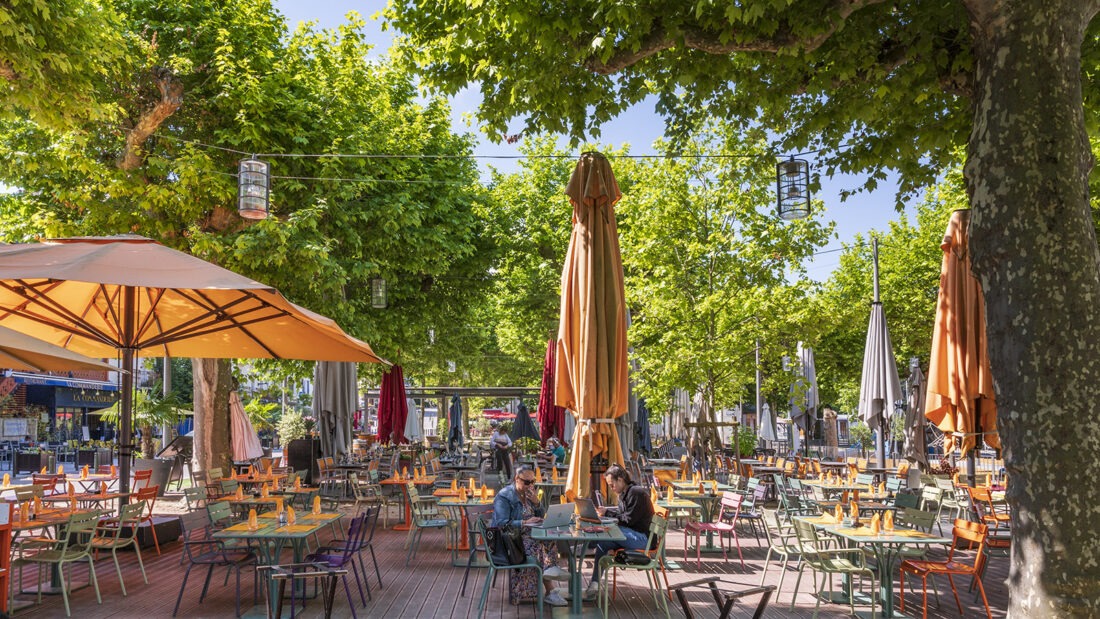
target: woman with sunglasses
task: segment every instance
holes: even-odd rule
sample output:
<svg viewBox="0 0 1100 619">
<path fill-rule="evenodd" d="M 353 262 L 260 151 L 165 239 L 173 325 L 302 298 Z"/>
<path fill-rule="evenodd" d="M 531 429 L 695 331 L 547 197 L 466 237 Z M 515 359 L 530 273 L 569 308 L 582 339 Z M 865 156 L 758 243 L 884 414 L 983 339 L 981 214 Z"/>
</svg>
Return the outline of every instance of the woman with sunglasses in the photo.
<svg viewBox="0 0 1100 619">
<path fill-rule="evenodd" d="M 568 578 L 568 572 L 558 566 L 558 555 L 556 543 L 535 541 L 530 535 L 530 526 L 542 523 L 542 509 L 535 491 L 535 472 L 531 466 L 522 466 L 515 473 L 514 481 L 500 490 L 494 500 L 491 526 L 511 525 L 521 528 L 523 546 L 528 559 L 542 566 L 546 602 L 553 606 L 567 606 L 567 602 L 551 583 L 552 580 L 563 580 Z M 514 602 L 537 597 L 537 572 L 532 569 L 515 570 L 511 582 L 510 598 Z"/>
</svg>

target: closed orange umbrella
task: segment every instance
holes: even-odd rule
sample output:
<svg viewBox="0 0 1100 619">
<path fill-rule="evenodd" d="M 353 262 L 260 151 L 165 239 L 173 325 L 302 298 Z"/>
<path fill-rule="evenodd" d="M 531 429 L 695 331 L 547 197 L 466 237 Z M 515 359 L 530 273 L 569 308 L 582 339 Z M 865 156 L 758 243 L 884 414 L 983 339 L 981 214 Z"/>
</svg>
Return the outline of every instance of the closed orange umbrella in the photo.
<svg viewBox="0 0 1100 619">
<path fill-rule="evenodd" d="M 951 216 L 941 246 L 944 253 L 925 404 L 925 416 L 945 433 L 945 453 L 959 447 L 963 455 L 981 444 L 976 438 L 983 432 L 986 444 L 996 449 L 1001 448 L 996 426 L 996 407 L 987 346 L 984 298 L 979 282 L 972 274 L 968 245 L 969 210 L 957 210 Z"/>
<path fill-rule="evenodd" d="M 626 325 L 623 274 L 614 208 L 621 195 L 608 161 L 602 154 L 592 152 L 583 154 L 565 190 L 573 205 L 573 227 L 562 276 L 560 321 L 557 341 L 555 403 L 570 410 L 577 420 L 565 492 L 581 496 L 590 495 L 589 480 L 591 458 L 602 456 L 610 463 L 623 463 L 622 451 L 613 421 L 627 412 L 628 400 Z"/>
</svg>

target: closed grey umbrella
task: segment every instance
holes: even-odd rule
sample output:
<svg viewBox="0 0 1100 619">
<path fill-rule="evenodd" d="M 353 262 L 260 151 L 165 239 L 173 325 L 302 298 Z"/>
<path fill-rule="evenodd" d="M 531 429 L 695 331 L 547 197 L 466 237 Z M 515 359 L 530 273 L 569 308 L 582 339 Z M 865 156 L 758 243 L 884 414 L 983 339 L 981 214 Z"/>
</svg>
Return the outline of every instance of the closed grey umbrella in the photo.
<svg viewBox="0 0 1100 619">
<path fill-rule="evenodd" d="M 885 419 L 893 409 L 893 403 L 900 400 L 902 393 L 892 346 L 882 303 L 877 301 L 872 303 L 864 357 L 858 408 L 859 416 L 869 427 L 877 432 L 876 450 L 879 468 L 885 466 L 884 434 L 889 430 Z"/>
<path fill-rule="evenodd" d="M 539 440 L 539 434 L 530 417 L 529 412 L 525 404 L 520 402 L 516 411 L 516 415 L 512 431 L 512 436 L 513 440 L 526 437 Z"/>
<path fill-rule="evenodd" d="M 314 396 L 313 409 L 319 423 L 322 454 L 326 457 L 338 458 L 349 453 L 353 438 L 352 429 L 352 419 L 357 406 L 357 364 L 350 362 L 323 362 L 316 363 L 314 375 Z"/>
<path fill-rule="evenodd" d="M 799 364 L 799 373 L 791 391 L 791 419 L 795 425 L 805 431 L 807 448 L 813 426 L 815 411 L 818 404 L 818 387 L 816 377 L 816 370 L 813 349 L 805 346 L 799 341 L 797 349 Z M 796 429 L 792 427 L 792 444 L 796 452 L 800 448 Z M 797 395 L 801 390 L 801 396 Z"/>
<path fill-rule="evenodd" d="M 918 465 L 922 471 L 927 470 L 927 448 L 925 438 L 925 427 L 926 419 L 924 415 L 924 410 L 927 384 L 918 362 L 910 366 L 911 372 L 907 382 L 909 397 L 906 411 L 905 426 L 904 455 L 906 459 Z"/>
<path fill-rule="evenodd" d="M 463 421 L 461 396 L 454 394 L 450 402 L 448 423 L 449 427 L 448 436 L 448 447 L 450 451 L 455 449 L 464 445 L 464 439 L 462 423 Z"/>
</svg>

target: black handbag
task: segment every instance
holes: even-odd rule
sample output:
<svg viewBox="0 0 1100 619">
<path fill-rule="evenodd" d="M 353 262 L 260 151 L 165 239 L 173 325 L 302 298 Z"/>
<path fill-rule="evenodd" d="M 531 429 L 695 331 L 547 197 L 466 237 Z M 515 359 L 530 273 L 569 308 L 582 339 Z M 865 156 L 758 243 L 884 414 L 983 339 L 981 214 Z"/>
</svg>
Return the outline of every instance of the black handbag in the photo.
<svg viewBox="0 0 1100 619">
<path fill-rule="evenodd" d="M 614 556 L 614 563 L 622 565 L 626 565 L 641 566 L 651 564 L 652 558 L 643 551 L 639 550 L 621 549 L 615 549 Z"/>
<path fill-rule="evenodd" d="M 494 563 L 501 565 L 518 565 L 526 562 L 526 556 L 523 546 L 521 529 L 508 525 L 498 527 L 490 527 L 486 529 L 486 543 Z"/>
</svg>

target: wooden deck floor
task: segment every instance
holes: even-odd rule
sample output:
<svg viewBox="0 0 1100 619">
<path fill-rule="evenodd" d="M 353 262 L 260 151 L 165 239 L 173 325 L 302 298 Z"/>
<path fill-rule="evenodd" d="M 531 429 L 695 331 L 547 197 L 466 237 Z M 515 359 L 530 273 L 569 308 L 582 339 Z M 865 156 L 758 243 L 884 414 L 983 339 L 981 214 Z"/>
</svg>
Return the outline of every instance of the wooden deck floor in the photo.
<svg viewBox="0 0 1100 619">
<path fill-rule="evenodd" d="M 451 567 L 449 552 L 442 550 L 442 533 L 426 531 L 419 553 L 409 567 L 405 567 L 404 533 L 383 529 L 380 523 L 375 542 L 384 588 L 379 591 L 377 580 L 371 570 L 373 601 L 356 609 L 358 616 L 383 618 L 476 617 L 477 602 L 486 572 L 472 570 L 466 596 L 460 596 L 463 569 Z M 123 598 L 111 558 L 103 555 L 95 565 L 104 602 L 97 605 L 94 592 L 89 586 L 72 593 L 73 616 L 83 619 L 154 618 L 170 617 L 185 569 L 180 566 L 181 544 L 164 544 L 160 557 L 151 549 L 143 553 L 150 582 L 143 585 L 136 561 L 131 552 L 121 558 L 129 596 Z M 703 557 L 702 570 L 697 570 L 693 558 L 685 569 L 668 573 L 673 584 L 709 575 L 719 575 L 732 582 L 752 586 L 758 584 L 766 550 L 746 533 L 742 543 L 747 570 L 743 571 L 735 559 L 725 564 L 720 554 Z M 180 608 L 179 617 L 234 617 L 234 585 L 222 586 L 221 572 L 214 577 L 206 601 L 197 603 L 204 573 L 194 569 Z M 635 575 L 620 576 L 617 600 L 613 601 L 610 616 L 618 618 L 654 617 L 663 614 L 653 607 L 642 577 Z M 792 612 L 789 608 L 796 572 L 790 569 L 778 600 L 773 600 L 765 617 L 812 617 L 814 605 L 808 572 L 803 581 Z M 1007 558 L 999 557 L 992 559 L 985 579 L 994 617 L 1004 617 L 1007 604 Z M 486 617 L 535 617 L 533 605 L 511 606 L 501 600 L 506 583 L 502 578 L 490 594 Z M 42 604 L 17 611 L 17 617 L 65 617 L 61 596 L 44 596 Z M 941 604 L 938 609 L 930 591 L 929 617 L 961 617 L 945 582 L 939 583 Z M 710 619 L 717 616 L 710 598 L 702 589 L 690 594 L 696 616 Z M 669 557 L 683 564 L 683 534 L 674 528 L 668 536 Z M 978 617 L 984 614 L 975 593 L 963 593 L 964 617 Z M 848 607 L 823 603 L 820 617 L 847 617 Z M 338 587 L 334 617 L 352 616 L 342 589 Z M 323 616 L 321 603 L 315 600 L 296 616 L 309 619 Z M 252 597 L 251 574 L 246 572 L 242 584 L 244 607 L 250 606 Z M 87 568 L 75 567 L 72 574 L 78 586 L 87 582 Z M 908 595 L 907 611 L 920 613 L 919 595 Z M 733 613 L 738 617 L 751 617 L 752 599 Z M 774 566 L 768 569 L 767 582 L 777 585 L 780 573 Z M 566 616 L 563 609 L 546 608 L 548 617 Z M 33 584 L 33 569 L 24 574 L 24 585 Z M 670 603 L 671 615 L 683 617 L 678 606 Z M 18 595 L 17 600 L 34 600 L 32 595 Z M 595 616 L 594 608 L 587 604 L 588 615 Z M 259 611 L 250 616 L 264 616 Z"/>
</svg>

